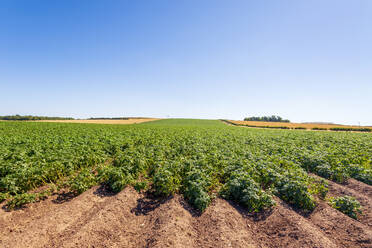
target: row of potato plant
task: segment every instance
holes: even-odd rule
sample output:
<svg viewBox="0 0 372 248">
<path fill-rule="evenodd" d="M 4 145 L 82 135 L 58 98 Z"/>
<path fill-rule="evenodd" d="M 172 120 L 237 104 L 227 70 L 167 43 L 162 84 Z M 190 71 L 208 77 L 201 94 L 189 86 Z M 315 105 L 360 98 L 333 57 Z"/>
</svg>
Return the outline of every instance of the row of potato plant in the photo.
<svg viewBox="0 0 372 248">
<path fill-rule="evenodd" d="M 338 182 L 343 182 L 351 177 L 371 185 L 372 140 L 370 134 L 354 133 L 335 133 L 309 132 L 298 130 L 268 130 L 239 128 L 226 125 L 219 121 L 205 120 L 169 119 L 134 125 L 113 125 L 42 123 L 0 122 L 0 201 L 6 200 L 9 208 L 17 207 L 26 203 L 41 200 L 62 188 L 66 188 L 75 194 L 79 194 L 98 184 L 104 184 L 114 192 L 119 192 L 128 185 L 133 185 L 137 190 L 146 189 L 162 198 L 180 192 L 193 207 L 203 212 L 214 198 L 218 195 L 242 205 L 251 211 L 259 211 L 275 206 L 274 195 L 294 206 L 309 211 L 315 208 L 317 199 L 324 199 L 327 193 L 327 187 L 324 181 L 309 176 L 308 171 Z M 46 190 L 33 192 L 41 186 L 48 186 Z"/>
</svg>

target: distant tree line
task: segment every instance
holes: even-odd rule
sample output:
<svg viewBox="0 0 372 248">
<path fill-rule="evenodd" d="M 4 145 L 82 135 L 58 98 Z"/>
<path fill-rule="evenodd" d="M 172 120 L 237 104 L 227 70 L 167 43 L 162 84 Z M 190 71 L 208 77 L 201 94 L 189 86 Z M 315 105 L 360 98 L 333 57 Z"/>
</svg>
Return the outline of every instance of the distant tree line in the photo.
<svg viewBox="0 0 372 248">
<path fill-rule="evenodd" d="M 72 120 L 75 118 L 67 117 L 54 117 L 40 116 L 24 115 L 26 116 L 16 115 L 10 115 L 6 116 L 0 116 L 0 120 L 4 120 L 19 121 L 39 120 Z"/>
<path fill-rule="evenodd" d="M 271 122 L 282 122 L 289 123 L 290 121 L 279 116 L 272 115 L 272 116 L 255 117 L 250 117 L 244 118 L 244 121 L 254 121 Z"/>
</svg>

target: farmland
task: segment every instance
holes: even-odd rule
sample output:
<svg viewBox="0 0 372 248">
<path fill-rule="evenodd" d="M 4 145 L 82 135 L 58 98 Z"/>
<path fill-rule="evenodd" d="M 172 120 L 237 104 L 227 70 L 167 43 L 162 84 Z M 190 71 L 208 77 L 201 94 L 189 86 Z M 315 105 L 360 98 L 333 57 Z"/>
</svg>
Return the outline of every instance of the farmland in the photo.
<svg viewBox="0 0 372 248">
<path fill-rule="evenodd" d="M 135 124 L 140 123 L 157 120 L 156 118 L 129 118 L 127 119 L 93 119 L 65 120 L 40 120 L 37 122 L 46 122 L 65 123 L 72 123 L 91 124 Z"/>
<path fill-rule="evenodd" d="M 74 123 L 10 122 L 0 122 L 0 198 L 4 210 L 0 216 L 0 246 L 22 247 L 23 242 L 34 242 L 35 246 L 58 247 L 64 245 L 111 246 L 115 243 L 102 243 L 109 235 L 114 235 L 111 241 L 128 247 L 149 246 L 216 246 L 269 247 L 285 246 L 290 247 L 371 247 L 372 240 L 372 135 L 368 133 L 322 132 L 310 132 L 299 130 L 250 129 L 230 126 L 216 120 L 167 119 L 153 121 L 136 125 L 111 125 Z M 54 230 L 44 238 L 48 226 Z M 104 228 L 100 232 L 92 227 L 97 225 Z M 94 237 L 88 238 L 83 235 L 94 232 Z M 114 236 L 117 229 L 122 229 L 120 236 Z M 52 218 L 56 218 L 57 223 L 47 223 Z M 39 226 L 38 233 L 29 226 Z M 88 214 L 95 215 L 96 219 L 88 218 Z M 122 227 L 124 222 L 132 231 Z"/>
<path fill-rule="evenodd" d="M 274 128 L 291 129 L 315 130 L 320 130 L 343 131 L 353 131 L 370 132 L 372 131 L 372 127 L 368 126 L 354 126 L 346 125 L 332 124 L 310 123 L 305 123 L 275 122 L 253 121 L 243 121 L 229 120 L 225 121 L 233 125 L 252 127 Z"/>
</svg>

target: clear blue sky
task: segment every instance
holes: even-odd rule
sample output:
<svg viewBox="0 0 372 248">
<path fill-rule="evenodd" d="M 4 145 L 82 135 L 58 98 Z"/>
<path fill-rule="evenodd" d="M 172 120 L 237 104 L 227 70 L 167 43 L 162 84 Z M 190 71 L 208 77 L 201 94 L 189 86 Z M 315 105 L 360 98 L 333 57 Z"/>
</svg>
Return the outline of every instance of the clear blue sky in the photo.
<svg viewBox="0 0 372 248">
<path fill-rule="evenodd" d="M 79 118 L 105 116 L 135 116 L 213 118 L 241 119 L 246 116 L 276 114 L 294 121 L 327 121 L 350 124 L 372 124 L 372 0 L 320 0 L 310 1 L 292 0 L 220 1 L 216 0 L 152 1 L 139 0 L 121 1 L 65 0 L 61 1 L 3 0 L 0 4 L 0 115 L 13 114 L 26 114 L 56 116 L 70 116 Z"/>
</svg>

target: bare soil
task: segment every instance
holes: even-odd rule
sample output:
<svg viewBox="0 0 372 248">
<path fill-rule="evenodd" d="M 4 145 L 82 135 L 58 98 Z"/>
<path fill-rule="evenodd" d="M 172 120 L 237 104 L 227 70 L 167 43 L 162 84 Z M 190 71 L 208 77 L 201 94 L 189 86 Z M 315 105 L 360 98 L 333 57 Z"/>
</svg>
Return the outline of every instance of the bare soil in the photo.
<svg viewBox="0 0 372 248">
<path fill-rule="evenodd" d="M 311 214 L 304 214 L 276 198 L 277 206 L 269 211 L 253 214 L 233 203 L 219 198 L 215 199 L 203 214 L 196 213 L 179 195 L 163 199 L 156 198 L 150 195 L 136 192 L 133 188 L 128 187 L 118 194 L 111 194 L 102 187 L 95 187 L 76 197 L 70 197 L 66 194 L 54 195 L 44 201 L 28 205 L 22 209 L 9 212 L 4 208 L 0 210 L 0 247 L 136 247 L 288 247 L 372 247 L 371 204 L 371 195 L 372 187 L 351 179 L 347 185 L 341 185 L 330 182 L 330 191 L 331 195 L 349 194 L 355 196 L 363 206 L 364 215 L 358 220 L 354 220 L 332 208 L 324 202 L 320 202 L 317 208 Z"/>
</svg>

